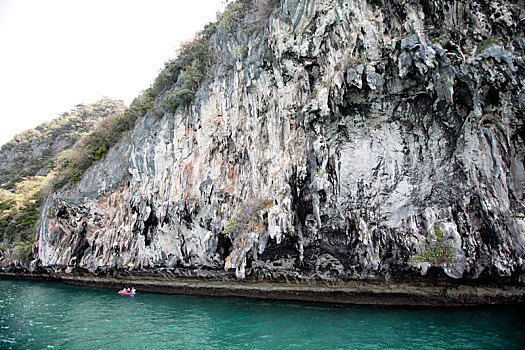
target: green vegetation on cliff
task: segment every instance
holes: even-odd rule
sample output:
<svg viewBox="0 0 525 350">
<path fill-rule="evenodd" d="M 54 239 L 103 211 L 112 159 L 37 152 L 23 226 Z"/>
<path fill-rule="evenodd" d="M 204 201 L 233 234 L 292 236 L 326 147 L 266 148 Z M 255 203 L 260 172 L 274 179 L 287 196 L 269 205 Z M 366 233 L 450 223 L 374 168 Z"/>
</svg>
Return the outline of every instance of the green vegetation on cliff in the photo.
<svg viewBox="0 0 525 350">
<path fill-rule="evenodd" d="M 0 189 L 0 235 L 2 243 L 1 250 L 10 250 L 11 255 L 16 258 L 21 258 L 27 255 L 34 241 L 35 234 L 34 227 L 38 219 L 45 186 L 46 182 L 46 178 L 42 176 L 36 176 L 30 179 L 27 179 L 16 184 L 14 189 L 10 190 Z"/>
<path fill-rule="evenodd" d="M 242 233 L 249 232 L 253 232 L 260 233 L 264 231 L 267 224 L 267 214 L 269 210 L 273 205 L 273 201 L 269 199 L 255 199 L 246 202 L 241 206 L 236 216 L 231 216 L 226 224 L 224 230 L 220 233 L 236 236 Z"/>
<path fill-rule="evenodd" d="M 430 235 L 427 236 L 425 242 L 425 250 L 419 254 L 415 255 L 410 261 L 412 263 L 428 262 L 439 266 L 443 263 L 453 261 L 456 252 L 453 246 L 444 236 L 442 224 L 438 222 L 433 225 L 434 237 Z"/>
<path fill-rule="evenodd" d="M 47 175 L 53 167 L 54 159 L 64 150 L 70 148 L 84 135 L 93 128 L 96 122 L 109 116 L 114 116 L 119 114 L 124 110 L 123 101 L 115 101 L 108 99 L 104 99 L 96 103 L 88 105 L 78 105 L 70 112 L 66 112 L 56 119 L 42 124 L 33 129 L 27 130 L 15 136 L 12 140 L 1 147 L 0 152 L 0 188 L 8 190 L 13 188 L 25 179 L 38 175 Z"/>
<path fill-rule="evenodd" d="M 219 31 L 230 34 L 237 30 L 242 30 L 247 38 L 265 24 L 277 0 L 236 0 L 228 3 L 224 12 L 217 16 L 217 22 L 207 24 L 203 30 L 198 33 L 194 39 L 182 44 L 176 58 L 165 63 L 165 67 L 159 74 L 149 91 L 158 97 L 160 102 L 158 106 L 173 114 L 179 106 L 185 106 L 192 102 L 201 83 L 206 77 L 209 68 L 218 60 L 221 55 L 214 52 L 211 42 L 212 35 Z M 241 44 L 232 49 L 231 55 L 238 59 L 246 49 Z M 252 22 L 245 26 L 241 25 L 248 14 L 253 14 Z"/>
<path fill-rule="evenodd" d="M 81 141 L 91 134 L 91 130 L 97 125 L 105 125 L 110 120 L 122 120 L 124 106 L 122 101 L 116 101 L 108 99 L 103 99 L 96 103 L 88 105 L 77 105 L 71 112 L 65 113 L 56 119 L 24 132 L 18 135 L 0 149 L 0 256 L 6 254 L 18 259 L 28 255 L 35 236 L 34 229 L 39 216 L 43 199 L 50 189 L 57 176 L 57 160 L 65 153 L 77 148 Z"/>
<path fill-rule="evenodd" d="M 110 148 L 122 137 L 123 133 L 133 128 L 139 118 L 152 108 L 154 99 L 149 89 L 134 100 L 128 108 L 118 114 L 112 114 L 96 123 L 91 130 L 80 137 L 73 147 L 63 152 L 57 159 L 57 171 L 54 177 L 53 184 L 53 189 L 58 189 L 67 184 L 72 185 L 81 179 L 82 175 L 95 161 L 104 157 Z"/>
</svg>

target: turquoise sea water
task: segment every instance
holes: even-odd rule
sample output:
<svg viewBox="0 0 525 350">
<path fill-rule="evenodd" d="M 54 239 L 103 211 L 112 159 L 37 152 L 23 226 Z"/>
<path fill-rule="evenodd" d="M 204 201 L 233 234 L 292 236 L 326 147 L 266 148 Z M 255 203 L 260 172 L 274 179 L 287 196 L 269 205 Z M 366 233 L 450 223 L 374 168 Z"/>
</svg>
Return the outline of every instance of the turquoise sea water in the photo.
<svg viewBox="0 0 525 350">
<path fill-rule="evenodd" d="M 525 349 L 525 308 L 521 306 L 494 306 L 459 308 L 415 308 L 346 306 L 331 304 L 256 300 L 252 299 L 167 295 L 146 293 L 133 296 L 118 295 L 116 290 L 77 287 L 47 282 L 0 280 L 0 349 L 44 349 L 48 348 L 73 349 L 500 349 Z"/>
</svg>

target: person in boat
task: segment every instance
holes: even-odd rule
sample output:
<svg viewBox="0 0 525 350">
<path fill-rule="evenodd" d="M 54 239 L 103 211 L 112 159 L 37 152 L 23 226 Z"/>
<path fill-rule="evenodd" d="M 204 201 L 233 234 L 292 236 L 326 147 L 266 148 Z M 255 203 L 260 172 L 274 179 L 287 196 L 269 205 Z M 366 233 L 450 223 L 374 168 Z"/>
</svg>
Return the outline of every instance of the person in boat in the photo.
<svg viewBox="0 0 525 350">
<path fill-rule="evenodd" d="M 133 288 L 132 286 L 131 293 L 135 294 L 136 290 L 134 287 Z"/>
</svg>

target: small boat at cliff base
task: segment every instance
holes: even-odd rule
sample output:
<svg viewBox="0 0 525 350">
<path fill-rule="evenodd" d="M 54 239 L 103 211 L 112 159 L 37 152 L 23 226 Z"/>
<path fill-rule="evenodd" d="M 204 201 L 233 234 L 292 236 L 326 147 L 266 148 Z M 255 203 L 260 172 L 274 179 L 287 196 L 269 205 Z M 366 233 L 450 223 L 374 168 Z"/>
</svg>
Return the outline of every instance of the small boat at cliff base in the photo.
<svg viewBox="0 0 525 350">
<path fill-rule="evenodd" d="M 118 293 L 124 295 L 135 295 L 136 293 L 136 292 L 135 288 L 129 289 L 130 288 L 125 288 L 121 290 L 120 289 Z"/>
<path fill-rule="evenodd" d="M 137 293 L 133 292 L 120 291 L 117 293 L 124 295 L 134 295 Z"/>
</svg>

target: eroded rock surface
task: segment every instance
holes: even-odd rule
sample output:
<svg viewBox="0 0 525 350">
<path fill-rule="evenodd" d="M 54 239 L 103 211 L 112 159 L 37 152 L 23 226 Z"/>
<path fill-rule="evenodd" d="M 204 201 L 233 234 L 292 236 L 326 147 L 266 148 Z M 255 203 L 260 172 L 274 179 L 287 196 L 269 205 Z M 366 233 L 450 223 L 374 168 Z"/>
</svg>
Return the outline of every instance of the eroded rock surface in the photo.
<svg viewBox="0 0 525 350">
<path fill-rule="evenodd" d="M 70 270 L 81 267 L 89 271 L 155 269 L 175 274 L 211 278 L 230 276 L 268 280 L 331 280 L 409 278 L 420 274 L 430 279 L 437 274 L 454 278 L 518 278 L 525 268 L 524 148 L 525 72 L 524 7 L 517 1 L 344 1 L 284 0 L 277 4 L 265 28 L 250 34 L 241 26 L 231 32 L 220 31 L 212 37 L 215 56 L 219 58 L 191 106 L 174 113 L 148 113 L 128 137 L 110 151 L 106 158 L 88 171 L 76 187 L 52 194 L 45 204 L 38 230 L 36 257 L 43 267 Z M 231 219 L 238 219 L 244 205 L 265 200 L 255 214 L 260 220 L 241 232 L 222 234 Z"/>
</svg>

